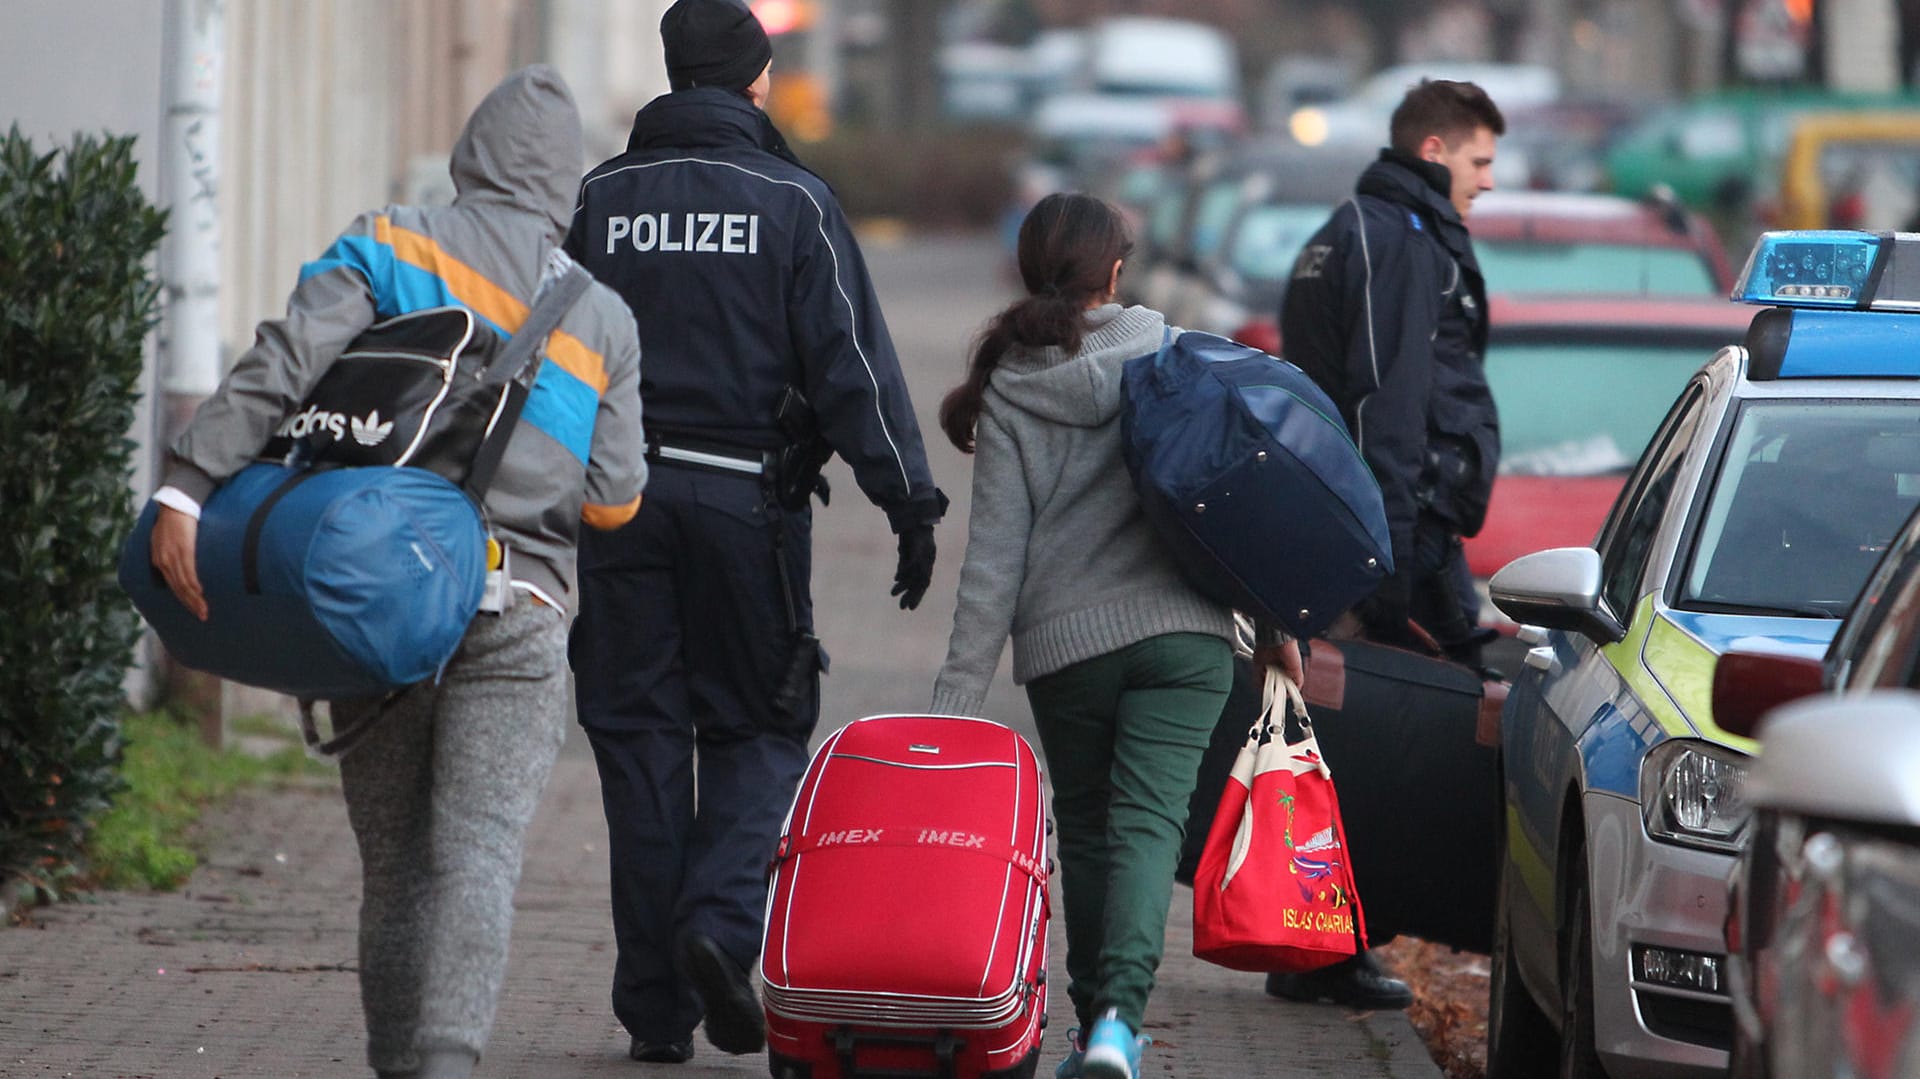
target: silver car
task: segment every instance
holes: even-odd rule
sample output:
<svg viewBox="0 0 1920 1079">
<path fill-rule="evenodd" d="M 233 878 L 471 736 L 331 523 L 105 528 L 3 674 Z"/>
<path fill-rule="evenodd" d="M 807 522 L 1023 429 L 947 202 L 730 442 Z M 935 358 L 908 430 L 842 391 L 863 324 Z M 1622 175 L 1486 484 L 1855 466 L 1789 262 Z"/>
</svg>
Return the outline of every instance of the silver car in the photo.
<svg viewBox="0 0 1920 1079">
<path fill-rule="evenodd" d="M 1882 1079 L 1920 1075 L 1920 692 L 1920 516 L 1910 519 L 1870 579 L 1823 660 L 1817 662 L 1771 654 L 1729 653 L 1715 674 L 1714 703 L 1723 723 L 1748 731 L 1766 708 L 1779 700 L 1815 694 L 1769 713 L 1759 732 L 1764 751 L 1752 773 L 1747 794 L 1753 809 L 1753 840 L 1737 861 L 1729 886 L 1728 981 L 1736 1019 L 1731 1064 L 1733 1079 L 1820 1077 Z"/>
<path fill-rule="evenodd" d="M 1726 880 L 1751 831 L 1743 786 L 1757 746 L 1722 726 L 1710 700 L 1715 666 L 1733 648 L 1762 648 L 1818 660 L 1882 553 L 1920 497 L 1920 353 L 1920 247 L 1861 234 L 1785 233 L 1762 238 L 1739 293 L 1773 307 L 1757 314 L 1744 345 L 1725 349 L 1695 375 L 1641 456 L 1594 547 L 1552 549 L 1516 559 L 1491 580 L 1492 599 L 1522 627 L 1529 650 L 1502 714 L 1500 737 L 1505 819 L 1489 1011 L 1489 1073 L 1495 1077 L 1709 1077 L 1725 1074 L 1734 1023 L 1725 977 Z"/>
</svg>

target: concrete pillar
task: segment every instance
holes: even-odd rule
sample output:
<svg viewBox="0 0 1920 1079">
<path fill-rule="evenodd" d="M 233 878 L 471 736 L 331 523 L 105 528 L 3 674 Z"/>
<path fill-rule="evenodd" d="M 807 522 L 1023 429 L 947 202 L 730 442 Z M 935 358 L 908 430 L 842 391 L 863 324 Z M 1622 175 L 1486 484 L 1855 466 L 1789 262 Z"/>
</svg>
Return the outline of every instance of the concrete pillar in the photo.
<svg viewBox="0 0 1920 1079">
<path fill-rule="evenodd" d="M 1902 81 L 1899 66 L 1901 28 L 1894 0 L 1824 0 L 1816 5 L 1816 16 L 1821 19 L 1827 84 L 1834 90 L 1868 93 L 1890 92 L 1899 89 Z"/>
</svg>

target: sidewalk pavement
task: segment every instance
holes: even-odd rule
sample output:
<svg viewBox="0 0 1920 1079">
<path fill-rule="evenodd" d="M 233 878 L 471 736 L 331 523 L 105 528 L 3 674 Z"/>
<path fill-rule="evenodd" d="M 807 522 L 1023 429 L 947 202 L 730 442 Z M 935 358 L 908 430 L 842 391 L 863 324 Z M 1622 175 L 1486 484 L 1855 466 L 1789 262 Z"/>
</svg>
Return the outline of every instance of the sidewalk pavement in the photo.
<svg viewBox="0 0 1920 1079">
<path fill-rule="evenodd" d="M 366 1075 L 355 969 L 358 861 L 338 791 L 322 782 L 302 789 L 248 794 L 207 821 L 211 859 L 178 894 L 105 894 L 34 911 L 31 926 L 0 929 L 0 1076 L 172 1079 L 269 1079 Z M 607 1000 L 613 954 L 602 814 L 597 775 L 580 733 L 574 730 L 528 837 L 509 975 L 480 1075 L 481 1079 L 615 1076 L 684 1079 L 767 1074 L 764 1056 L 724 1056 L 697 1035 L 695 1060 L 680 1066 L 634 1064 Z M 1151 1002 L 1145 1075 L 1213 1078 L 1350 1076 L 1434 1079 L 1440 1076 L 1402 1012 L 1356 1013 L 1334 1007 L 1289 1004 L 1263 996 L 1260 977 L 1211 966 L 1191 957 L 1190 892 L 1177 887 L 1168 925 L 1167 955 Z M 1040 1076 L 1050 1077 L 1071 1022 L 1064 991 L 1054 993 Z M 1062 919 L 1052 920 L 1051 976 L 1064 987 Z"/>
</svg>

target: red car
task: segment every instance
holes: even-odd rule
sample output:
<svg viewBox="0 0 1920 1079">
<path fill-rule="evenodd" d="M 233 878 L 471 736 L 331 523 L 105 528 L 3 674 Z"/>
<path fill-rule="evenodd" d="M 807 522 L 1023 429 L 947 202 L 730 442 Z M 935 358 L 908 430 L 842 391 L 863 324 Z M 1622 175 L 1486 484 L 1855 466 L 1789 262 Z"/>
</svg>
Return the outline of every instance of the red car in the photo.
<svg viewBox="0 0 1920 1079">
<path fill-rule="evenodd" d="M 1681 387 L 1720 347 L 1741 341 L 1754 314 L 1750 307 L 1705 297 L 1494 297 L 1490 299 L 1490 338 L 1484 365 L 1501 419 L 1502 455 L 1486 524 L 1465 546 L 1471 571 L 1482 581 L 1517 556 L 1548 548 L 1591 544 L 1629 471 Z"/>
<path fill-rule="evenodd" d="M 1727 297 L 1733 285 L 1733 270 L 1717 234 L 1703 219 L 1676 204 L 1583 193 L 1496 190 L 1476 199 L 1468 224 L 1489 294 L 1544 296 Z M 1227 333 L 1246 344 L 1281 355 L 1277 319 L 1285 277 L 1275 277 L 1271 291 L 1251 297 L 1253 310 L 1233 330 L 1207 325 L 1195 326 Z M 1291 251 L 1249 251 L 1241 237 L 1230 238 L 1232 262 L 1287 269 L 1312 230 L 1285 233 Z M 1248 298 L 1224 297 L 1244 304 Z"/>
<path fill-rule="evenodd" d="M 1733 284 L 1733 270 L 1717 234 L 1703 219 L 1674 203 L 1631 200 L 1612 195 L 1496 190 L 1476 199 L 1468 223 L 1489 294 L 1619 295 L 1728 297 Z"/>
</svg>

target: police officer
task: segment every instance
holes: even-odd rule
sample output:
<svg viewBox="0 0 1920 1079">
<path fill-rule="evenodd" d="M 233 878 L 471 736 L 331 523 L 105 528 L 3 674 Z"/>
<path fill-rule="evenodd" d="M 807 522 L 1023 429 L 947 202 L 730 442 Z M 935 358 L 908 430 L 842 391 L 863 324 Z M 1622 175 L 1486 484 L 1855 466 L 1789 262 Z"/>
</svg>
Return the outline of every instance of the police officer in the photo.
<svg viewBox="0 0 1920 1079">
<path fill-rule="evenodd" d="M 630 525 L 581 548 L 581 612 L 570 639 L 579 714 L 597 756 L 609 829 L 617 956 L 611 1001 L 638 1061 L 679 1062 L 692 1056 L 691 1032 L 704 1016 L 708 1040 L 727 1053 L 759 1052 L 765 1029 L 748 972 L 762 942 L 766 868 L 818 719 L 818 677 L 828 663 L 811 629 L 809 496 L 829 452 L 846 458 L 863 493 L 885 511 L 899 544 L 893 591 L 904 608 L 916 607 L 929 583 L 945 498 L 932 483 L 913 409 L 864 262 L 830 188 L 800 164 L 762 110 L 769 86 L 770 42 L 753 15 L 737 0 L 677 0 L 660 24 L 671 90 L 638 112 L 627 150 L 586 176 L 565 249 L 628 300 L 640 328 L 652 478 L 646 502 Z"/>
<path fill-rule="evenodd" d="M 1280 316 L 1287 357 L 1329 391 L 1382 489 L 1397 572 L 1356 608 L 1369 638 L 1412 645 L 1409 618 L 1432 634 L 1453 659 L 1479 665 L 1478 605 L 1460 542 L 1483 524 L 1499 454 L 1498 422 L 1482 363 L 1487 337 L 1485 287 L 1466 225 L 1474 198 L 1493 187 L 1492 162 L 1504 119 L 1483 90 L 1471 83 L 1426 79 L 1409 91 L 1391 118 L 1391 144 L 1358 180 L 1357 191 L 1306 245 L 1296 263 Z"/>
<path fill-rule="evenodd" d="M 1425 79 L 1407 93 L 1390 120 L 1390 144 L 1359 178 L 1355 196 L 1340 207 L 1300 252 L 1283 302 L 1280 325 L 1287 358 L 1314 379 L 1336 403 L 1382 490 L 1396 571 L 1354 610 L 1368 639 L 1413 647 L 1421 642 L 1409 622 L 1429 632 L 1450 658 L 1478 668 L 1486 633 L 1478 628 L 1478 603 L 1461 544 L 1483 524 L 1499 454 L 1498 422 L 1482 363 L 1487 338 L 1486 291 L 1466 224 L 1474 198 L 1493 187 L 1492 164 L 1505 119 L 1483 90 L 1472 83 Z M 1384 976 L 1363 952 L 1353 960 L 1304 975 L 1269 975 L 1268 992 L 1293 999 L 1329 999 L 1360 1007 L 1405 1007 L 1412 999 L 1404 983 Z"/>
</svg>

